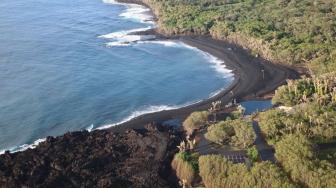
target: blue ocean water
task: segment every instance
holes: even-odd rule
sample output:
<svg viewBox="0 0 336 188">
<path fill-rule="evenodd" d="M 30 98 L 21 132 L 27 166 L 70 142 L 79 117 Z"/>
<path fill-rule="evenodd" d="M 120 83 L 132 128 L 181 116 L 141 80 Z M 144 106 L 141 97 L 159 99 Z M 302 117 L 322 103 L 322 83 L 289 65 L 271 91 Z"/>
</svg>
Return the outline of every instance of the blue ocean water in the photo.
<svg viewBox="0 0 336 188">
<path fill-rule="evenodd" d="M 144 113 L 179 107 L 207 98 L 213 93 L 226 86 L 232 81 L 232 74 L 218 65 L 223 62 L 205 53 L 176 41 L 146 41 L 140 36 L 126 34 L 133 30 L 140 30 L 154 26 L 144 8 L 136 5 L 129 6 L 113 4 L 99 0 L 59 0 L 55 1 L 37 0 L 1 0 L 0 7 L 0 150 L 8 149 L 15 150 L 23 149 L 29 146 L 24 144 L 30 144 L 49 135 L 57 136 L 69 131 L 107 127 Z"/>
</svg>

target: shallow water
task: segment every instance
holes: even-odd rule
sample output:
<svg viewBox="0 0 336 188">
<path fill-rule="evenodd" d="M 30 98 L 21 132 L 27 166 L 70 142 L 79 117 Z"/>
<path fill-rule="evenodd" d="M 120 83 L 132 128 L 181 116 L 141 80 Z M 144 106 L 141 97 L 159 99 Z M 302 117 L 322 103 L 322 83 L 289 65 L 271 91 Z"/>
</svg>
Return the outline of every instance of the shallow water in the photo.
<svg viewBox="0 0 336 188">
<path fill-rule="evenodd" d="M 211 56 L 177 41 L 142 41 L 146 38 L 139 36 L 126 36 L 130 31 L 153 27 L 153 23 L 149 21 L 144 8 L 139 6 L 127 6 L 104 3 L 99 0 L 78 0 L 74 1 L 62 0 L 55 1 L 35 0 L 2 0 L 0 6 L 0 150 L 9 149 L 13 151 L 23 149 L 27 147 L 36 140 L 43 138 L 49 135 L 60 135 L 69 131 L 107 127 L 147 112 L 151 112 L 180 107 L 209 97 L 220 89 L 228 85 L 232 80 L 232 74 L 227 70 L 219 66 L 222 62 Z"/>
</svg>

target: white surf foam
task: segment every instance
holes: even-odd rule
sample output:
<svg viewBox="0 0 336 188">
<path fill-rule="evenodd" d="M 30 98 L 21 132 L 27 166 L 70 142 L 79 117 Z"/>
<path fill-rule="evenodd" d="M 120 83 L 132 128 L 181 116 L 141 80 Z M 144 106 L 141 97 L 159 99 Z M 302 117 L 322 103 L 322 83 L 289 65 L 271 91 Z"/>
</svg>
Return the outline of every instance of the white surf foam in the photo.
<svg viewBox="0 0 336 188">
<path fill-rule="evenodd" d="M 155 40 L 151 41 L 139 41 L 136 43 L 141 44 L 157 44 L 162 45 L 168 47 L 187 48 L 195 51 L 198 53 L 203 55 L 206 60 L 212 64 L 211 68 L 212 67 L 213 68 L 225 78 L 229 78 L 232 77 L 233 79 L 233 75 L 232 70 L 226 68 L 224 61 L 223 61 L 216 57 L 212 55 L 197 48 L 186 44 L 180 41 L 168 40 L 161 41 Z"/>
<path fill-rule="evenodd" d="M 134 29 L 128 30 L 119 31 L 103 35 L 99 36 L 98 37 L 98 38 L 102 38 L 110 40 L 113 40 L 110 42 L 106 43 L 107 48 L 108 47 L 117 46 L 128 46 L 132 43 L 134 43 L 138 41 L 151 39 L 156 37 L 152 35 L 133 35 L 132 33 L 136 32 L 145 31 L 151 28 L 149 25 L 149 27 L 141 28 Z"/>
<path fill-rule="evenodd" d="M 149 24 L 150 26 L 144 28 L 140 28 L 134 29 L 115 32 L 108 34 L 99 36 L 99 38 L 103 38 L 113 40 L 113 41 L 106 43 L 107 48 L 108 47 L 123 46 L 128 46 L 132 43 L 143 40 L 147 40 L 151 38 L 154 38 L 156 36 L 146 35 L 132 35 L 133 32 L 137 32 L 144 31 L 148 30 L 154 27 L 153 16 L 149 13 L 150 9 L 141 5 L 115 2 L 117 1 L 113 0 L 103 0 L 104 3 L 115 4 L 122 5 L 126 7 L 126 10 L 118 16 L 128 19 L 135 20 L 139 22 Z"/>
<path fill-rule="evenodd" d="M 225 78 L 232 77 L 233 77 L 233 75 L 232 70 L 226 68 L 226 65 L 225 67 L 224 61 L 223 61 L 216 57 L 206 52 L 202 51 L 198 49 L 196 50 L 198 50 L 202 52 L 202 53 L 205 57 L 205 58 L 209 60 L 209 62 L 213 64 L 212 67 L 218 72 L 222 74 Z"/>
<path fill-rule="evenodd" d="M 124 123 L 132 119 L 145 114 L 157 112 L 168 110 L 176 109 L 180 107 L 178 106 L 172 106 L 164 105 L 160 105 L 158 106 L 152 106 L 146 107 L 140 110 L 135 111 L 129 116 L 119 122 L 102 126 L 97 128 L 97 129 L 101 130 L 102 129 L 106 129 L 114 126 L 120 124 Z"/>
<path fill-rule="evenodd" d="M 176 41 L 171 40 L 167 40 L 163 41 L 154 40 L 152 41 L 140 41 L 136 44 L 157 44 L 162 45 L 168 47 L 177 47 L 184 48 L 185 46 L 184 47 L 183 43 Z"/>
<path fill-rule="evenodd" d="M 123 4 L 121 3 L 120 3 L 114 0 L 102 0 L 103 3 L 112 4 Z"/>
<path fill-rule="evenodd" d="M 127 8 L 125 12 L 121 13 L 122 14 L 118 15 L 126 19 L 136 20 L 143 23 L 147 23 L 154 24 L 152 15 L 150 13 L 150 9 L 140 5 L 130 4 L 126 4 Z"/>
<path fill-rule="evenodd" d="M 148 27 L 132 29 L 128 30 L 125 30 L 114 32 L 107 34 L 99 36 L 98 38 L 113 39 L 115 39 L 127 36 L 128 35 L 135 32 L 139 32 L 148 30 L 152 28 L 153 27 L 149 26 Z"/>
<path fill-rule="evenodd" d="M 93 124 L 92 124 L 85 129 L 89 132 L 91 132 L 93 130 L 94 126 Z"/>
<path fill-rule="evenodd" d="M 41 138 L 43 139 L 39 139 L 35 141 L 31 144 L 24 144 L 20 146 L 13 147 L 8 149 L 2 150 L 1 149 L 0 154 L 2 154 L 7 150 L 8 150 L 12 153 L 13 153 L 26 150 L 30 148 L 31 149 L 32 149 L 38 146 L 40 143 L 45 141 L 47 139 L 45 138 Z"/>
<path fill-rule="evenodd" d="M 45 138 L 41 138 L 43 139 L 39 139 L 35 140 L 32 144 L 24 144 L 19 146 L 13 147 L 8 149 L 0 150 L 0 155 L 5 153 L 6 150 L 8 150 L 12 153 L 13 153 L 26 150 L 30 148 L 31 149 L 33 149 L 37 147 L 40 143 L 45 141 L 47 139 Z M 94 125 L 92 124 L 85 129 L 90 132 L 93 130 L 94 130 Z"/>
<path fill-rule="evenodd" d="M 119 14 L 119 16 L 124 18 L 127 19 L 135 20 L 142 23 L 154 24 L 153 17 L 151 13 L 150 14 L 150 9 L 144 6 L 136 4 L 123 3 L 117 2 L 114 0 L 103 0 L 104 3 L 112 4 L 116 4 L 125 6 L 127 8 L 124 13 Z"/>
</svg>

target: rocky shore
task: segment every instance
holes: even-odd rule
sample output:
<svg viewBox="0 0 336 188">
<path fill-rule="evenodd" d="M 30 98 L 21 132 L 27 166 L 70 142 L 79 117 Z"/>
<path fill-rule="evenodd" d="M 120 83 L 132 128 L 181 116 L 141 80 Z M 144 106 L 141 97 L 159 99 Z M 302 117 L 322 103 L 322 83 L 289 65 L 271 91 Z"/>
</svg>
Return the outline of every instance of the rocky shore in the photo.
<svg viewBox="0 0 336 188">
<path fill-rule="evenodd" d="M 62 136 L 56 137 L 48 137 L 46 141 L 40 144 L 37 148 L 15 153 L 6 152 L 4 155 L 0 155 L 0 187 L 176 187 L 174 176 L 170 174 L 170 162 L 173 155 L 176 151 L 176 146 L 180 141 L 179 134 L 172 129 L 162 127 L 155 125 L 148 125 L 145 129 L 139 130 L 129 130 L 122 133 L 115 133 L 108 130 L 102 130 L 90 132 L 85 131 L 68 133 Z"/>
</svg>

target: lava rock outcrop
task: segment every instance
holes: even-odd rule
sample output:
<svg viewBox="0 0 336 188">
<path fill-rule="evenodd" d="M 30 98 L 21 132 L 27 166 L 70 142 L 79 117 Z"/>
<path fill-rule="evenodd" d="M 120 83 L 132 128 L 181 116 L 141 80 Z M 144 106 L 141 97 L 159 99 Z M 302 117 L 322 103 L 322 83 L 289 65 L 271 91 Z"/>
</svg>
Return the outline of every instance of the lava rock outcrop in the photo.
<svg viewBox="0 0 336 188">
<path fill-rule="evenodd" d="M 128 130 L 122 133 L 116 133 L 109 130 L 98 130 L 91 132 L 84 131 L 68 133 L 62 136 L 56 137 L 48 137 L 46 141 L 40 144 L 34 149 L 29 149 L 23 152 L 11 153 L 7 152 L 0 156 L 0 187 L 108 187 L 169 187 L 170 182 L 166 180 L 169 175 L 170 161 L 176 150 L 176 145 L 180 140 L 173 130 L 151 125 L 142 130 Z"/>
</svg>

